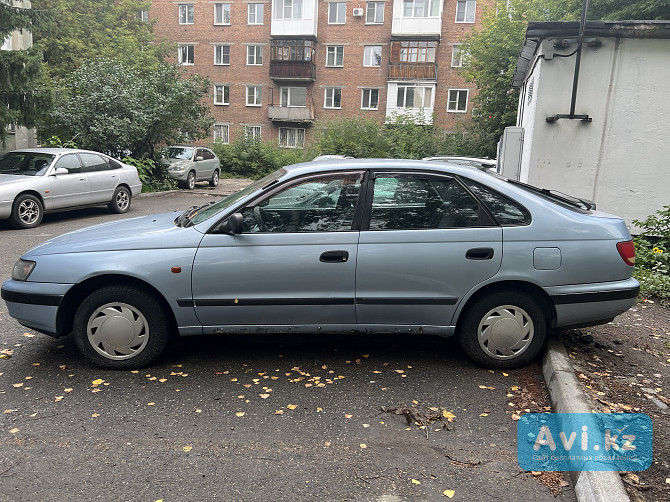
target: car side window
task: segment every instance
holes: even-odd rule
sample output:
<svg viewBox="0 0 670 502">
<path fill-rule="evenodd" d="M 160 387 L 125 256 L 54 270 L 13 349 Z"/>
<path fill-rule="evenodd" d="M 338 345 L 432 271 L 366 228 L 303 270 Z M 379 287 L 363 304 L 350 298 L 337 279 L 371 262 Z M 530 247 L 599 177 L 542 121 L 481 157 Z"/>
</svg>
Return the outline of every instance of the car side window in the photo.
<svg viewBox="0 0 670 502">
<path fill-rule="evenodd" d="M 201 157 L 204 161 L 206 158 L 206 157 L 203 149 L 198 149 L 195 154 L 194 159 L 195 160 L 199 157 Z"/>
<path fill-rule="evenodd" d="M 82 153 L 80 156 L 84 164 L 84 172 L 95 172 L 109 170 L 109 166 L 106 160 L 102 157 L 94 154 Z"/>
<path fill-rule="evenodd" d="M 109 166 L 110 169 L 120 169 L 122 168 L 122 164 L 114 159 L 110 158 L 108 159 L 107 159 Z"/>
<path fill-rule="evenodd" d="M 209 160 L 214 159 L 214 155 L 211 151 L 207 150 L 201 150 L 201 154 L 204 160 Z"/>
<path fill-rule="evenodd" d="M 82 167 L 79 158 L 76 154 L 69 154 L 61 157 L 56 163 L 55 168 L 63 168 L 67 169 L 69 174 L 75 174 L 82 173 Z"/>
<path fill-rule="evenodd" d="M 379 174 L 375 176 L 369 226 L 369 230 L 399 230 L 456 228 L 490 226 L 495 225 L 486 212 L 458 181 L 453 178 L 424 175 L 396 174 Z"/>
<path fill-rule="evenodd" d="M 362 173 L 348 173 L 312 178 L 296 183 L 242 210 L 244 221 L 243 233 L 334 232 L 351 230 L 354 218 L 356 205 L 360 190 Z"/>
<path fill-rule="evenodd" d="M 529 225 L 531 221 L 531 217 L 528 211 L 524 207 L 505 196 L 481 184 L 466 178 L 462 178 L 463 183 L 476 195 L 494 216 L 500 225 Z"/>
</svg>

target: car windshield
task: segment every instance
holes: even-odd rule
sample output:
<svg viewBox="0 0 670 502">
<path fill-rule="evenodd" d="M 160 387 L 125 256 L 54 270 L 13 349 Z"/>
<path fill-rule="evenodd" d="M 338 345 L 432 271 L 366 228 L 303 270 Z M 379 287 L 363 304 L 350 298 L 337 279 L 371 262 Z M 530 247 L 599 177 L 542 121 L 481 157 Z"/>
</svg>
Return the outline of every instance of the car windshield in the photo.
<svg viewBox="0 0 670 502">
<path fill-rule="evenodd" d="M 193 148 L 177 147 L 170 147 L 166 149 L 166 157 L 170 159 L 175 159 L 190 160 L 192 157 L 194 149 Z"/>
<path fill-rule="evenodd" d="M 203 206 L 195 211 L 188 217 L 189 223 L 185 226 L 197 224 L 205 220 L 236 203 L 237 201 L 258 190 L 274 184 L 279 178 L 286 174 L 285 169 L 279 169 L 271 174 L 249 185 L 243 189 L 226 197 L 221 200 L 211 204 Z"/>
<path fill-rule="evenodd" d="M 24 175 L 29 176 L 43 176 L 55 157 L 55 155 L 46 153 L 36 152 L 27 152 L 15 151 L 6 153 L 0 157 L 0 174 Z"/>
</svg>

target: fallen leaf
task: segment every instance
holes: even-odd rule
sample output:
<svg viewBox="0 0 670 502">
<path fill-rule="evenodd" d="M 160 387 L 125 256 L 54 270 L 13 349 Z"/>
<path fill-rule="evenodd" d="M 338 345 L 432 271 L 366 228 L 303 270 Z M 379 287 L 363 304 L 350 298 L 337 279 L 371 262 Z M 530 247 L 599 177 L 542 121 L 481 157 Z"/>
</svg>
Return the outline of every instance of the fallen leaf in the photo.
<svg viewBox="0 0 670 502">
<path fill-rule="evenodd" d="M 479 385 L 479 387 L 480 389 L 495 390 L 495 387 L 482 385 Z"/>
<path fill-rule="evenodd" d="M 184 452 L 190 452 L 192 450 L 192 446 L 190 445 L 186 445 L 188 446 L 184 446 L 183 449 Z"/>
<path fill-rule="evenodd" d="M 9 414 L 15 411 L 16 411 L 18 410 L 9 409 L 5 409 L 4 412 L 5 414 Z"/>
<path fill-rule="evenodd" d="M 25 332 L 27 333 L 23 333 L 24 338 L 25 337 L 27 337 L 31 338 L 35 336 L 36 335 L 32 334 Z"/>
<path fill-rule="evenodd" d="M 369 428 L 370 426 L 370 424 L 363 424 L 364 429 L 365 428 Z"/>
<path fill-rule="evenodd" d="M 54 402 L 59 402 L 63 400 L 64 396 L 56 396 L 54 400 Z"/>
<path fill-rule="evenodd" d="M 483 417 L 487 417 L 488 415 L 488 413 L 482 413 L 478 416 Z"/>
<path fill-rule="evenodd" d="M 323 408 L 319 407 L 318 406 L 316 410 L 318 413 L 323 412 Z"/>
<path fill-rule="evenodd" d="M 449 498 L 453 498 L 455 494 L 455 491 L 453 490 L 445 490 L 444 492 L 443 490 L 443 495 Z"/>
<path fill-rule="evenodd" d="M 200 409 L 196 409 L 195 411 L 196 413 L 200 413 L 203 411 Z"/>
<path fill-rule="evenodd" d="M 259 395 L 262 399 L 266 399 L 271 395 L 267 394 L 259 394 Z"/>
<path fill-rule="evenodd" d="M 14 386 L 12 387 L 18 388 L 23 386 L 24 385 L 23 382 L 19 383 L 11 384 Z"/>
<path fill-rule="evenodd" d="M 36 416 L 37 414 L 37 412 L 34 413 L 28 416 L 32 418 Z"/>
<path fill-rule="evenodd" d="M 351 414 L 345 414 L 345 418 L 349 419 L 353 417 L 353 415 Z"/>
<path fill-rule="evenodd" d="M 10 434 L 16 434 L 21 429 L 17 428 L 14 428 L 9 431 Z"/>
<path fill-rule="evenodd" d="M 329 441 L 325 441 L 324 444 L 325 447 L 329 447 L 331 444 L 331 442 Z"/>
<path fill-rule="evenodd" d="M 164 383 L 168 380 L 165 378 L 162 378 L 158 380 L 160 383 Z"/>
<path fill-rule="evenodd" d="M 291 410 L 295 410 L 297 407 L 297 405 L 292 404 L 288 404 L 286 407 Z"/>
<path fill-rule="evenodd" d="M 279 409 L 281 410 L 276 410 L 274 414 L 277 415 L 283 415 L 284 411 L 283 409 Z"/>
<path fill-rule="evenodd" d="M 241 417 L 245 415 L 245 412 L 237 412 L 236 415 L 237 417 Z"/>
<path fill-rule="evenodd" d="M 93 380 L 92 383 L 93 386 L 96 387 L 100 385 L 105 381 L 101 379 L 95 379 L 97 380 Z"/>
<path fill-rule="evenodd" d="M 362 443 L 359 445 L 361 449 L 366 449 L 367 447 L 367 445 L 363 443 Z"/>
<path fill-rule="evenodd" d="M 64 389 L 65 394 L 66 393 L 70 393 L 73 392 L 73 389 L 71 388 L 68 388 Z"/>
<path fill-rule="evenodd" d="M 421 483 L 421 482 L 415 479 L 413 479 L 412 478 L 411 483 L 414 484 L 420 485 Z"/>
<path fill-rule="evenodd" d="M 95 413 L 91 415 L 93 417 L 91 418 L 96 418 L 100 416 L 100 414 L 96 413 Z"/>
<path fill-rule="evenodd" d="M 155 402 L 150 402 L 146 404 L 149 406 L 154 406 L 155 404 Z"/>
<path fill-rule="evenodd" d="M 362 357 L 365 358 L 369 358 L 369 354 L 362 354 Z"/>
</svg>

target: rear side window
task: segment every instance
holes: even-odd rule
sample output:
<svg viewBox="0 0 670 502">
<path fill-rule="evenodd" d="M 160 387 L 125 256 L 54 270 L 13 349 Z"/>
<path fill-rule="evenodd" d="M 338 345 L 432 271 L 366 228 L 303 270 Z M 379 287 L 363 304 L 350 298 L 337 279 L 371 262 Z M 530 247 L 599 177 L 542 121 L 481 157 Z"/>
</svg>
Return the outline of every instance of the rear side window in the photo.
<svg viewBox="0 0 670 502">
<path fill-rule="evenodd" d="M 485 186 L 466 178 L 460 179 L 481 201 L 493 215 L 499 224 L 503 226 L 520 225 L 529 225 L 531 221 L 530 213 L 522 206 L 504 195 Z"/>
<path fill-rule="evenodd" d="M 91 172 L 104 171 L 109 169 L 107 161 L 102 157 L 98 155 L 92 154 L 80 154 L 82 160 L 84 164 L 84 172 Z"/>
</svg>

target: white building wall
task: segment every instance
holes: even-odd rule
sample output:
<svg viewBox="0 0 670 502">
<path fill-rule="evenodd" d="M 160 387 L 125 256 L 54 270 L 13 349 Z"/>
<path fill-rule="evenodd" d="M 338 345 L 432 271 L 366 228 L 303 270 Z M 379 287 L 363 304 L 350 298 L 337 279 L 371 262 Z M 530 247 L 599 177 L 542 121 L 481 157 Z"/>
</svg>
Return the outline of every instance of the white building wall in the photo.
<svg viewBox="0 0 670 502">
<path fill-rule="evenodd" d="M 589 115 L 594 120 L 589 124 L 578 120 L 560 119 L 553 123 L 546 123 L 547 115 L 569 114 L 575 57 L 539 61 L 525 83 L 526 92 L 529 80 L 534 78 L 532 106 L 523 105 L 518 124 L 524 127 L 524 143 L 521 167 L 521 180 L 541 187 L 555 189 L 596 202 L 598 209 L 624 217 L 629 224 L 635 219 L 642 219 L 670 202 L 670 174 L 667 167 L 670 151 L 667 145 L 667 122 L 670 110 L 670 39 L 600 38 L 602 47 L 583 49 L 575 113 Z M 553 40 L 543 42 L 538 55 L 553 50 Z M 559 52 L 568 53 L 574 50 L 573 46 Z"/>
</svg>

